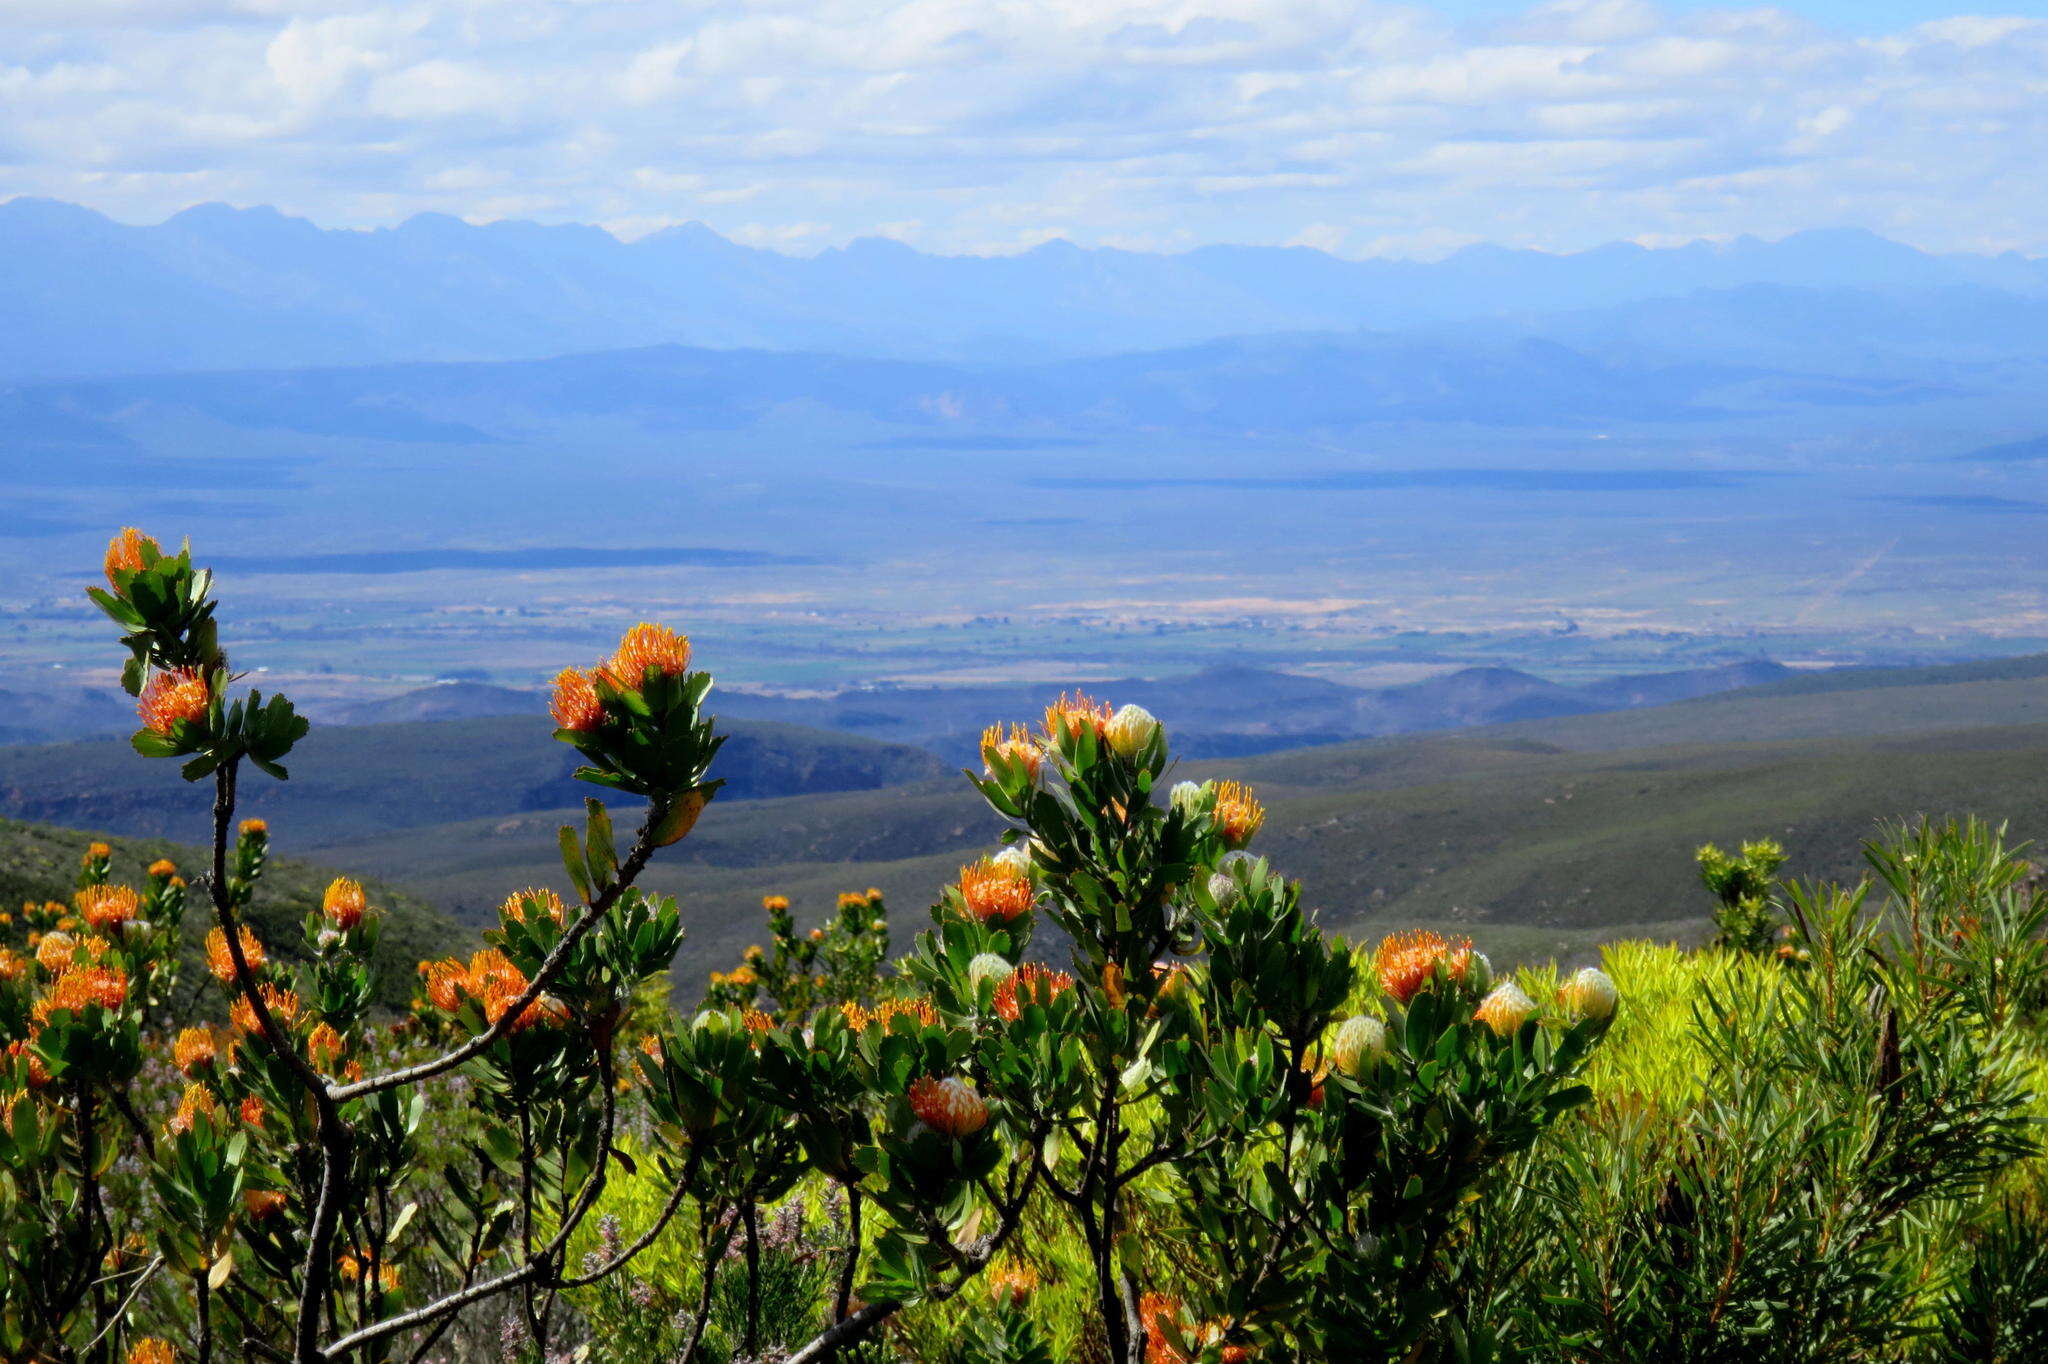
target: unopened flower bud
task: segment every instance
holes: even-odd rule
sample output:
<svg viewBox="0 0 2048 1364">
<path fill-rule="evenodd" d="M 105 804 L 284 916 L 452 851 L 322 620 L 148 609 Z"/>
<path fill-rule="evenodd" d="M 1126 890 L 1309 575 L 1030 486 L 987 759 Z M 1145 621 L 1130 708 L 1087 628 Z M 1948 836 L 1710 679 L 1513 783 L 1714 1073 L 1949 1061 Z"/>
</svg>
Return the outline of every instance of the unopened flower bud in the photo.
<svg viewBox="0 0 2048 1364">
<path fill-rule="evenodd" d="M 987 1123 L 988 1115 L 985 1103 L 970 1085 L 954 1077 L 936 1078 L 925 1076 L 913 1082 L 907 1093 L 908 1102 L 919 1121 L 941 1135 L 953 1138 L 964 1138 L 980 1131 Z"/>
<path fill-rule="evenodd" d="M 1491 991 L 1496 978 L 1489 958 L 1482 952 L 1474 950 L 1470 953 L 1462 983 L 1474 994 L 1482 996 Z"/>
<path fill-rule="evenodd" d="M 1602 1020 L 1612 1017 L 1618 1005 L 1619 997 L 1616 985 L 1604 971 L 1593 967 L 1586 967 L 1579 970 L 1560 990 L 1559 999 L 1566 1009 L 1575 1016 L 1588 1019 Z"/>
<path fill-rule="evenodd" d="M 1172 808 L 1184 811 L 1194 808 L 1202 802 L 1206 793 L 1206 786 L 1188 780 L 1184 780 L 1174 784 L 1169 793 L 1169 803 Z"/>
<path fill-rule="evenodd" d="M 1388 1054 L 1387 1032 L 1382 1019 L 1368 1015 L 1360 1015 L 1347 1020 L 1337 1031 L 1331 1045 L 1332 1058 L 1340 1072 L 1355 1078 L 1363 1074 Z"/>
<path fill-rule="evenodd" d="M 1533 999 L 1512 979 L 1500 983 L 1481 1003 L 1474 1016 L 1479 1021 L 1486 1023 L 1496 1035 L 1504 1038 L 1513 1035 L 1536 1013 L 1537 1007 Z"/>
<path fill-rule="evenodd" d="M 1010 845 L 993 855 L 990 860 L 995 865 L 1007 868 L 1020 875 L 1029 876 L 1032 871 L 1032 860 L 1029 851 L 1021 845 Z"/>
<path fill-rule="evenodd" d="M 1161 729 L 1160 722 L 1142 707 L 1134 704 L 1127 704 L 1114 713 L 1105 728 L 1105 736 L 1111 748 L 1121 757 L 1131 761 L 1146 749 Z"/>
<path fill-rule="evenodd" d="M 969 962 L 968 977 L 970 984 L 977 992 L 984 981 L 1000 981 L 1009 975 L 1014 968 L 1008 960 L 996 953 L 980 953 Z"/>
</svg>

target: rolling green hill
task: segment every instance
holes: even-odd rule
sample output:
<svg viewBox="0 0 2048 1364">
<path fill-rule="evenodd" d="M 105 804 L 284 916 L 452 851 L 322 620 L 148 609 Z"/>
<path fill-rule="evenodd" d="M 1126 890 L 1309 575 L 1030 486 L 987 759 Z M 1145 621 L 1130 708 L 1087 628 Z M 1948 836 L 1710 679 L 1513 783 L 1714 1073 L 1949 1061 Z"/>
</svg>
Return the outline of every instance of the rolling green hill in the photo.
<svg viewBox="0 0 2048 1364">
<path fill-rule="evenodd" d="M 290 757 L 291 782 L 244 781 L 243 810 L 269 819 L 278 834 L 300 850 L 393 830 L 575 804 L 586 792 L 569 776 L 579 758 L 554 738 L 545 714 L 364 726 L 316 726 Z M 122 738 L 0 749 L 0 816 L 79 827 L 107 829 L 131 836 L 204 839 L 211 797 L 180 780 L 175 764 L 143 761 Z M 726 800 L 793 793 L 872 789 L 935 776 L 945 769 L 934 756 L 914 748 L 772 722 L 743 721 L 722 726 L 730 736 L 717 761 Z"/>
<path fill-rule="evenodd" d="M 203 850 L 161 840 L 97 836 L 73 830 L 0 819 L 0 906 L 11 911 L 25 901 L 70 900 L 80 859 L 89 843 L 99 837 L 113 848 L 112 877 L 117 881 L 140 886 L 149 863 L 168 857 L 190 878 L 207 863 Z M 466 945 L 470 935 L 414 894 L 373 879 L 365 884 L 372 906 L 386 915 L 378 949 L 382 1003 L 400 1008 L 411 995 L 416 961 Z M 301 925 L 306 914 L 315 909 L 335 871 L 288 858 L 275 858 L 267 867 L 248 917 L 273 954 L 290 958 L 301 943 Z M 214 919 L 196 886 L 190 894 L 184 925 L 189 960 L 180 987 L 206 991 L 206 1003 L 196 1006 L 196 1012 L 221 1013 L 203 968 L 203 940 Z"/>
</svg>

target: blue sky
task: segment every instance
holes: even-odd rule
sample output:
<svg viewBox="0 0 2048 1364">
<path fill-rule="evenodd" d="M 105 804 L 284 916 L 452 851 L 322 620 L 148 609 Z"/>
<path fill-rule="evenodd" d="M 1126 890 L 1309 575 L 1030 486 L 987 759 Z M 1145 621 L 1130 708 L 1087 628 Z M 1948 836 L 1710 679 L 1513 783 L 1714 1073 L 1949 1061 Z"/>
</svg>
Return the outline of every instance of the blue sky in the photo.
<svg viewBox="0 0 2048 1364">
<path fill-rule="evenodd" d="M 1456 0 L 1436 6 L 1350 0 L 8 0 L 0 6 L 0 198 L 33 193 L 85 203 L 128 221 L 151 221 L 197 201 L 275 205 L 327 225 L 387 225 L 416 212 L 600 223 L 626 236 L 693 219 L 749 243 L 805 252 L 879 234 L 942 252 L 1005 252 L 1061 236 L 1084 244 L 1177 250 L 1209 242 L 1303 243 L 1350 255 L 1436 255 L 1477 240 L 1567 250 L 1615 239 L 1661 242 L 1854 224 L 1932 249 L 2048 251 L 2048 186 L 2034 165 L 2048 140 L 2048 19 L 2043 0 L 1961 7 L 1918 0 L 1795 0 L 1777 7 L 1670 0 Z"/>
</svg>

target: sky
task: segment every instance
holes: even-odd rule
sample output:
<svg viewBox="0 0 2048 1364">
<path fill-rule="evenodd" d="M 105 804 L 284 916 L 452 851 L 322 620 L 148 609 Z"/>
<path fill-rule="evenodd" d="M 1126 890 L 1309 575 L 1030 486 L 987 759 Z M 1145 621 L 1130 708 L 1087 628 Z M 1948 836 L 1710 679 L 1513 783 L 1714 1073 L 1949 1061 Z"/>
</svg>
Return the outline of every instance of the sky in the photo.
<svg viewBox="0 0 2048 1364">
<path fill-rule="evenodd" d="M 599 223 L 626 237 L 694 219 L 745 243 L 806 252 L 877 234 L 937 252 L 1009 252 L 1051 239 L 1168 251 L 1214 242 L 1307 244 L 1350 256 L 1436 256 L 1478 240 L 1565 251 L 1623 238 L 1648 244 L 1857 225 L 1932 250 L 2048 252 L 2048 0 L 1791 0 L 1777 7 L 1638 0 L 1453 0 L 1432 6 L 1359 0 L 36 0 L 0 0 L 0 197 L 47 195 L 142 223 L 202 201 L 273 205 L 331 227 L 387 225 L 419 212 Z"/>
</svg>

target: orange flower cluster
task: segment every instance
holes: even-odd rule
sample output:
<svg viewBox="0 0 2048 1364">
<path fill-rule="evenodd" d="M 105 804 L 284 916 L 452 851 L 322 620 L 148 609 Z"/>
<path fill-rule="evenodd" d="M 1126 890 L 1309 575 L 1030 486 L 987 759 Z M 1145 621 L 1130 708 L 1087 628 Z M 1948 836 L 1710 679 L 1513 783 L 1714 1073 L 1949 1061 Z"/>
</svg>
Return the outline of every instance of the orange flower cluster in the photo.
<svg viewBox="0 0 2048 1364">
<path fill-rule="evenodd" d="M 104 862 L 111 858 L 112 852 L 110 845 L 104 842 L 92 842 L 89 846 L 82 860 L 83 865 L 90 866 L 97 862 Z"/>
<path fill-rule="evenodd" d="M 137 708 L 144 727 L 160 735 L 170 736 L 179 722 L 197 722 L 206 716 L 210 703 L 210 694 L 206 677 L 195 670 L 188 668 L 156 673 L 144 688 Z"/>
<path fill-rule="evenodd" d="M 31 1089 L 40 1089 L 48 1085 L 51 1077 L 40 1058 L 31 1050 L 27 1039 L 18 1039 L 6 1045 L 7 1069 L 12 1070 L 25 1055 L 28 1063 L 28 1084 Z"/>
<path fill-rule="evenodd" d="M 585 732 L 596 728 L 606 716 L 594 684 L 594 674 L 587 670 L 571 667 L 562 670 L 555 679 L 549 709 L 557 728 L 578 732 Z"/>
<path fill-rule="evenodd" d="M 10 982 L 21 979 L 27 973 L 28 959 L 4 946 L 0 946 L 0 983 Z"/>
<path fill-rule="evenodd" d="M 298 1017 L 300 1010 L 300 999 L 295 991 L 281 989 L 265 981 L 258 986 L 259 994 L 275 1022 L 281 1027 L 289 1027 Z M 259 1023 L 253 1006 L 247 996 L 239 993 L 231 1009 L 231 1022 L 241 1033 L 252 1034 L 258 1031 Z"/>
<path fill-rule="evenodd" d="M 1147 1337 L 1144 1364 L 1191 1364 L 1194 1357 L 1169 1344 L 1163 1333 L 1163 1324 L 1172 1322 L 1182 1335 L 1203 1349 L 1219 1340 L 1223 1333 L 1221 1323 L 1210 1322 L 1189 1330 L 1184 1323 L 1185 1309 L 1181 1302 L 1165 1294 L 1151 1292 L 1141 1298 L 1139 1312 Z M 1254 1357 L 1252 1348 L 1244 1345 L 1226 1345 L 1219 1351 L 1223 1364 L 1245 1364 Z"/>
<path fill-rule="evenodd" d="M 1023 724 L 1011 724 L 1006 728 L 998 723 L 985 729 L 981 739 L 980 750 L 987 771 L 992 775 L 997 758 L 1022 762 L 1031 779 L 1036 782 L 1041 773 L 1043 761 L 1043 751 Z"/>
<path fill-rule="evenodd" d="M 1265 811 L 1248 786 L 1234 781 L 1221 781 L 1216 787 L 1212 821 L 1223 841 L 1232 848 L 1242 847 L 1259 831 L 1265 819 Z"/>
<path fill-rule="evenodd" d="M 252 1094 L 244 1097 L 238 1107 L 239 1118 L 244 1125 L 261 1128 L 266 1114 L 266 1109 L 260 1097 Z"/>
<path fill-rule="evenodd" d="M 207 1028 L 189 1027 L 180 1031 L 173 1044 L 173 1065 L 189 1078 L 213 1063 L 217 1055 L 217 1044 L 214 1034 Z"/>
<path fill-rule="evenodd" d="M 104 571 L 110 585 L 118 589 L 117 574 L 138 572 L 144 567 L 144 549 L 160 554 L 160 546 L 156 540 L 133 527 L 125 527 L 109 542 L 104 559 Z"/>
<path fill-rule="evenodd" d="M 207 936 L 206 947 L 209 971 L 221 984 L 233 984 L 237 978 L 225 931 L 217 926 Z M 243 957 L 251 972 L 260 971 L 265 964 L 266 956 L 261 942 L 247 925 L 240 925 L 238 938 Z"/>
<path fill-rule="evenodd" d="M 267 822 L 261 818 L 249 818 L 241 821 L 238 827 L 241 837 L 267 837 L 268 833 Z"/>
<path fill-rule="evenodd" d="M 112 932 L 136 918 L 140 911 L 139 895 L 130 887 L 111 885 L 86 886 L 76 893 L 75 902 L 86 923 L 99 933 Z"/>
<path fill-rule="evenodd" d="M 338 877 L 331 881 L 323 895 L 322 912 L 330 924 L 337 930 L 344 933 L 349 932 L 360 926 L 367 908 L 365 892 L 361 884 L 350 877 Z"/>
<path fill-rule="evenodd" d="M 1011 862 L 984 857 L 962 869 L 959 886 L 967 912 L 975 919 L 1000 926 L 1014 922 L 1030 912 L 1034 899 L 1034 890 L 1028 872 Z"/>
<path fill-rule="evenodd" d="M 59 974 L 48 995 L 36 1001 L 31 1012 L 37 1025 L 45 1024 L 52 1014 L 61 1011 L 77 1014 L 93 1004 L 108 1010 L 119 1010 L 127 1001 L 129 984 L 126 974 L 118 968 L 92 965 L 74 965 L 66 968 Z"/>
<path fill-rule="evenodd" d="M 175 863 L 168 859 L 158 859 L 150 864 L 146 872 L 151 878 L 162 879 L 171 879 L 176 877 L 177 869 Z"/>
<path fill-rule="evenodd" d="M 454 1012 L 466 998 L 477 1001 L 487 1022 L 495 1026 L 529 985 L 528 978 L 500 950 L 488 948 L 477 951 L 466 966 L 457 958 L 421 964 L 428 1002 L 444 1012 Z M 523 1009 L 510 1028 L 514 1033 L 539 1024 L 560 1025 L 569 1019 L 568 1007 L 551 995 L 543 994 Z"/>
<path fill-rule="evenodd" d="M 750 1008 L 743 1012 L 743 1025 L 748 1032 L 759 1034 L 774 1031 L 776 1021 L 768 1014 L 762 1010 Z"/>
<path fill-rule="evenodd" d="M 125 1364 L 175 1364 L 176 1354 L 172 1346 L 161 1338 L 149 1337 L 138 1341 L 130 1350 Z"/>
<path fill-rule="evenodd" d="M 941 1019 L 931 1000 L 922 997 L 886 999 L 872 1009 L 863 1008 L 857 1001 L 847 1001 L 839 1007 L 849 1029 L 860 1031 L 871 1025 L 879 1025 L 887 1032 L 894 1018 L 908 1016 L 922 1026 L 937 1026 Z"/>
<path fill-rule="evenodd" d="M 628 630 L 612 655 L 599 669 L 606 680 L 622 690 L 638 691 L 643 686 L 646 670 L 653 668 L 668 676 L 679 676 L 688 671 L 691 649 L 689 639 L 664 626 L 641 622 Z"/>
<path fill-rule="evenodd" d="M 986 1105 L 973 1088 L 964 1081 L 951 1077 L 939 1078 L 924 1076 L 912 1082 L 907 1092 L 909 1105 L 919 1121 L 941 1135 L 956 1139 L 970 1136 L 982 1129 L 988 1121 Z"/>
<path fill-rule="evenodd" d="M 1382 991 L 1404 1006 L 1435 975 L 1440 965 L 1448 979 L 1462 981 L 1470 965 L 1473 947 L 1469 938 L 1460 938 L 1453 942 L 1430 930 L 1412 930 L 1384 937 L 1375 955 L 1375 968 Z"/>
<path fill-rule="evenodd" d="M 559 926 L 566 921 L 567 908 L 559 894 L 552 889 L 529 887 L 509 895 L 501 909 L 501 920 L 509 922 L 515 920 L 523 922 L 527 919 L 530 907 L 537 906 L 540 911 L 549 915 Z"/>
<path fill-rule="evenodd" d="M 1113 716 L 1112 708 L 1106 703 L 1099 703 L 1077 690 L 1070 698 L 1065 692 L 1046 709 L 1044 719 L 1044 737 L 1050 743 L 1056 743 L 1063 739 L 1077 738 L 1084 730 L 1092 731 L 1100 740 Z"/>
<path fill-rule="evenodd" d="M 993 1006 L 998 1015 L 1007 1021 L 1017 1021 L 1024 1006 L 1034 1004 L 1042 1008 L 1048 1006 L 1053 999 L 1073 986 L 1073 978 L 1065 972 L 1057 971 L 1036 963 L 1025 963 L 1009 973 L 998 983 L 993 996 Z"/>
<path fill-rule="evenodd" d="M 55 974 L 74 959 L 78 942 L 68 933 L 58 930 L 45 934 L 33 943 L 37 962 L 46 971 Z"/>
<path fill-rule="evenodd" d="M 177 1110 L 166 1124 L 166 1130 L 173 1135 L 183 1135 L 191 1132 L 196 1121 L 202 1117 L 212 1121 L 219 1120 L 220 1104 L 212 1089 L 201 1082 L 186 1086 Z"/>
<path fill-rule="evenodd" d="M 323 1021 L 314 1028 L 307 1038 L 307 1056 L 317 1068 L 331 1072 L 345 1050 L 345 1043 L 342 1035 L 329 1024 Z"/>
<path fill-rule="evenodd" d="M 1041 1281 L 1039 1273 L 1032 1267 L 1020 1261 L 1007 1258 L 999 1262 L 988 1271 L 987 1280 L 991 1299 L 999 1306 L 1015 1309 L 1022 1307 L 1039 1288 Z"/>
</svg>

